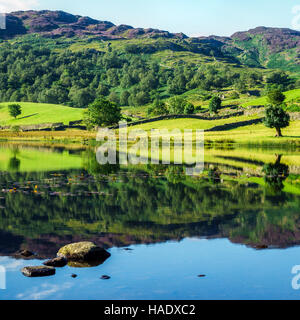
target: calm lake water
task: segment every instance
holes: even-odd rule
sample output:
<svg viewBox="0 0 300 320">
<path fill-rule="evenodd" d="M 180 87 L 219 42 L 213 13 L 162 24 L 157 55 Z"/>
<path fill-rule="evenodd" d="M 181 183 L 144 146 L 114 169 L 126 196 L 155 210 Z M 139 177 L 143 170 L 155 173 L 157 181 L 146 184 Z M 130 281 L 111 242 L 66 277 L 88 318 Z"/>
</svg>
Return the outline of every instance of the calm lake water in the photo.
<svg viewBox="0 0 300 320">
<path fill-rule="evenodd" d="M 205 170 L 201 175 L 192 177 L 185 174 L 185 166 L 145 165 L 130 166 L 108 165 L 101 166 L 97 163 L 94 148 L 77 145 L 60 145 L 1 143 L 0 148 L 0 299 L 204 299 L 300 299 L 300 293 L 292 268 L 300 263 L 300 151 L 283 149 L 209 148 L 205 150 Z M 86 239 L 106 248 L 112 255 L 102 265 L 77 268 L 70 266 L 58 269 L 55 276 L 44 278 L 25 278 L 20 271 L 24 266 L 41 265 L 46 259 L 54 257 L 61 246 Z M 33 259 L 22 259 L 17 253 L 25 248 L 35 253 Z M 111 276 L 110 280 L 100 280 L 103 275 Z"/>
</svg>

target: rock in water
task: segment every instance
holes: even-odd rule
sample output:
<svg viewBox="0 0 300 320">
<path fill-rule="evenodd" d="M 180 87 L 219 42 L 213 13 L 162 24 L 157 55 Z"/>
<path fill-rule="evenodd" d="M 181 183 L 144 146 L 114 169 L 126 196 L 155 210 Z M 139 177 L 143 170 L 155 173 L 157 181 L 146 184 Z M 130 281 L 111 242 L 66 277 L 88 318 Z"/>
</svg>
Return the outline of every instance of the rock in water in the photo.
<svg viewBox="0 0 300 320">
<path fill-rule="evenodd" d="M 45 266 L 58 267 L 62 267 L 66 266 L 68 262 L 66 258 L 64 257 L 58 257 L 47 261 L 43 263 Z"/>
<path fill-rule="evenodd" d="M 104 262 L 106 259 L 110 257 L 110 253 L 109 253 L 104 249 L 97 246 L 94 243 L 90 242 L 78 242 L 80 243 L 75 243 L 67 245 L 61 248 L 58 252 L 58 257 L 63 257 L 67 259 L 67 260 L 76 261 L 100 261 Z"/>
<path fill-rule="evenodd" d="M 27 258 L 32 256 L 35 254 L 28 250 L 22 250 L 24 251 L 20 251 L 20 255 L 24 257 L 28 257 Z"/>
<path fill-rule="evenodd" d="M 56 270 L 52 267 L 42 266 L 39 266 L 35 267 L 25 267 L 21 270 L 24 276 L 29 277 L 42 277 L 55 275 Z"/>
</svg>

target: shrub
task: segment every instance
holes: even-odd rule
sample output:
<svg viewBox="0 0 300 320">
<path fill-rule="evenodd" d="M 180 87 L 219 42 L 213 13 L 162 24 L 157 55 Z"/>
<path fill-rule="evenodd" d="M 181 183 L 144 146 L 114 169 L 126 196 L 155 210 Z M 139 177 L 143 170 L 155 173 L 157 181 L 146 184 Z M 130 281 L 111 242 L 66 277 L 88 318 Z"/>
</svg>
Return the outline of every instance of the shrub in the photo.
<svg viewBox="0 0 300 320">
<path fill-rule="evenodd" d="M 228 98 L 232 99 L 236 99 L 240 98 L 240 94 L 239 96 L 238 92 L 234 91 L 230 93 L 228 97 Z"/>
<path fill-rule="evenodd" d="M 11 129 L 12 132 L 16 133 L 20 132 L 20 126 L 12 126 Z"/>
</svg>

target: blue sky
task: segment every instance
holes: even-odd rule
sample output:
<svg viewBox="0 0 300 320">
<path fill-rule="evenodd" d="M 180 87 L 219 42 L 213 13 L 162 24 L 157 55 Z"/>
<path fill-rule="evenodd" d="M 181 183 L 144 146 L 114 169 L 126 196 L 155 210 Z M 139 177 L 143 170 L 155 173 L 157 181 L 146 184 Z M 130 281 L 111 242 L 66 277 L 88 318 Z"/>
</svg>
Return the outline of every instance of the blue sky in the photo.
<svg viewBox="0 0 300 320">
<path fill-rule="evenodd" d="M 127 24 L 137 27 L 152 27 L 175 32 L 183 32 L 190 36 L 215 34 L 220 35 L 230 35 L 237 31 L 241 31 L 258 26 L 283 27 L 292 28 L 292 22 L 295 17 L 292 11 L 295 6 L 299 6 L 299 15 L 300 13 L 300 0 L 183 0 L 109 0 L 87 0 L 83 1 L 65 0 L 0 0 L 0 8 L 7 8 L 8 11 L 19 9 L 42 9 L 63 10 L 74 14 L 85 15 L 101 20 L 106 20 L 111 21 L 116 24 Z"/>
</svg>

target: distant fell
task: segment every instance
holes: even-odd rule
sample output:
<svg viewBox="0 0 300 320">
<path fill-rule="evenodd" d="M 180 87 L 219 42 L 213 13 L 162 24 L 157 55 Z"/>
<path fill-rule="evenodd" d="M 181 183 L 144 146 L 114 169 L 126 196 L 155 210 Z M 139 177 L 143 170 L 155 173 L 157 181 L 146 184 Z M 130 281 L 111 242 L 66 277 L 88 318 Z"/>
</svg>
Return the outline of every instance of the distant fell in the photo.
<svg viewBox="0 0 300 320">
<path fill-rule="evenodd" d="M 223 37 L 215 35 L 207 37 L 202 36 L 198 37 L 189 37 L 182 33 L 172 33 L 167 31 L 151 28 L 136 28 L 129 25 L 116 25 L 109 21 L 102 21 L 91 18 L 78 15 L 74 15 L 63 11 L 52 11 L 48 10 L 38 11 L 29 10 L 31 11 L 23 11 L 13 12 L 7 15 L 7 30 L 0 30 L 0 39 L 9 40 L 17 36 L 36 34 L 43 38 L 54 39 L 86 39 L 89 41 L 106 41 L 123 40 L 132 41 L 135 46 L 143 45 L 142 41 L 149 39 L 161 41 L 153 44 L 157 51 L 166 48 L 172 51 L 177 51 L 181 48 L 192 53 L 200 53 L 207 56 L 222 57 L 249 67 L 277 69 L 300 73 L 300 31 L 293 30 L 286 28 L 272 28 L 261 26 L 247 31 L 237 32 L 230 37 Z M 149 52 L 143 48 L 141 52 L 145 53 Z M 150 53 L 155 49 L 152 48 Z"/>
</svg>

